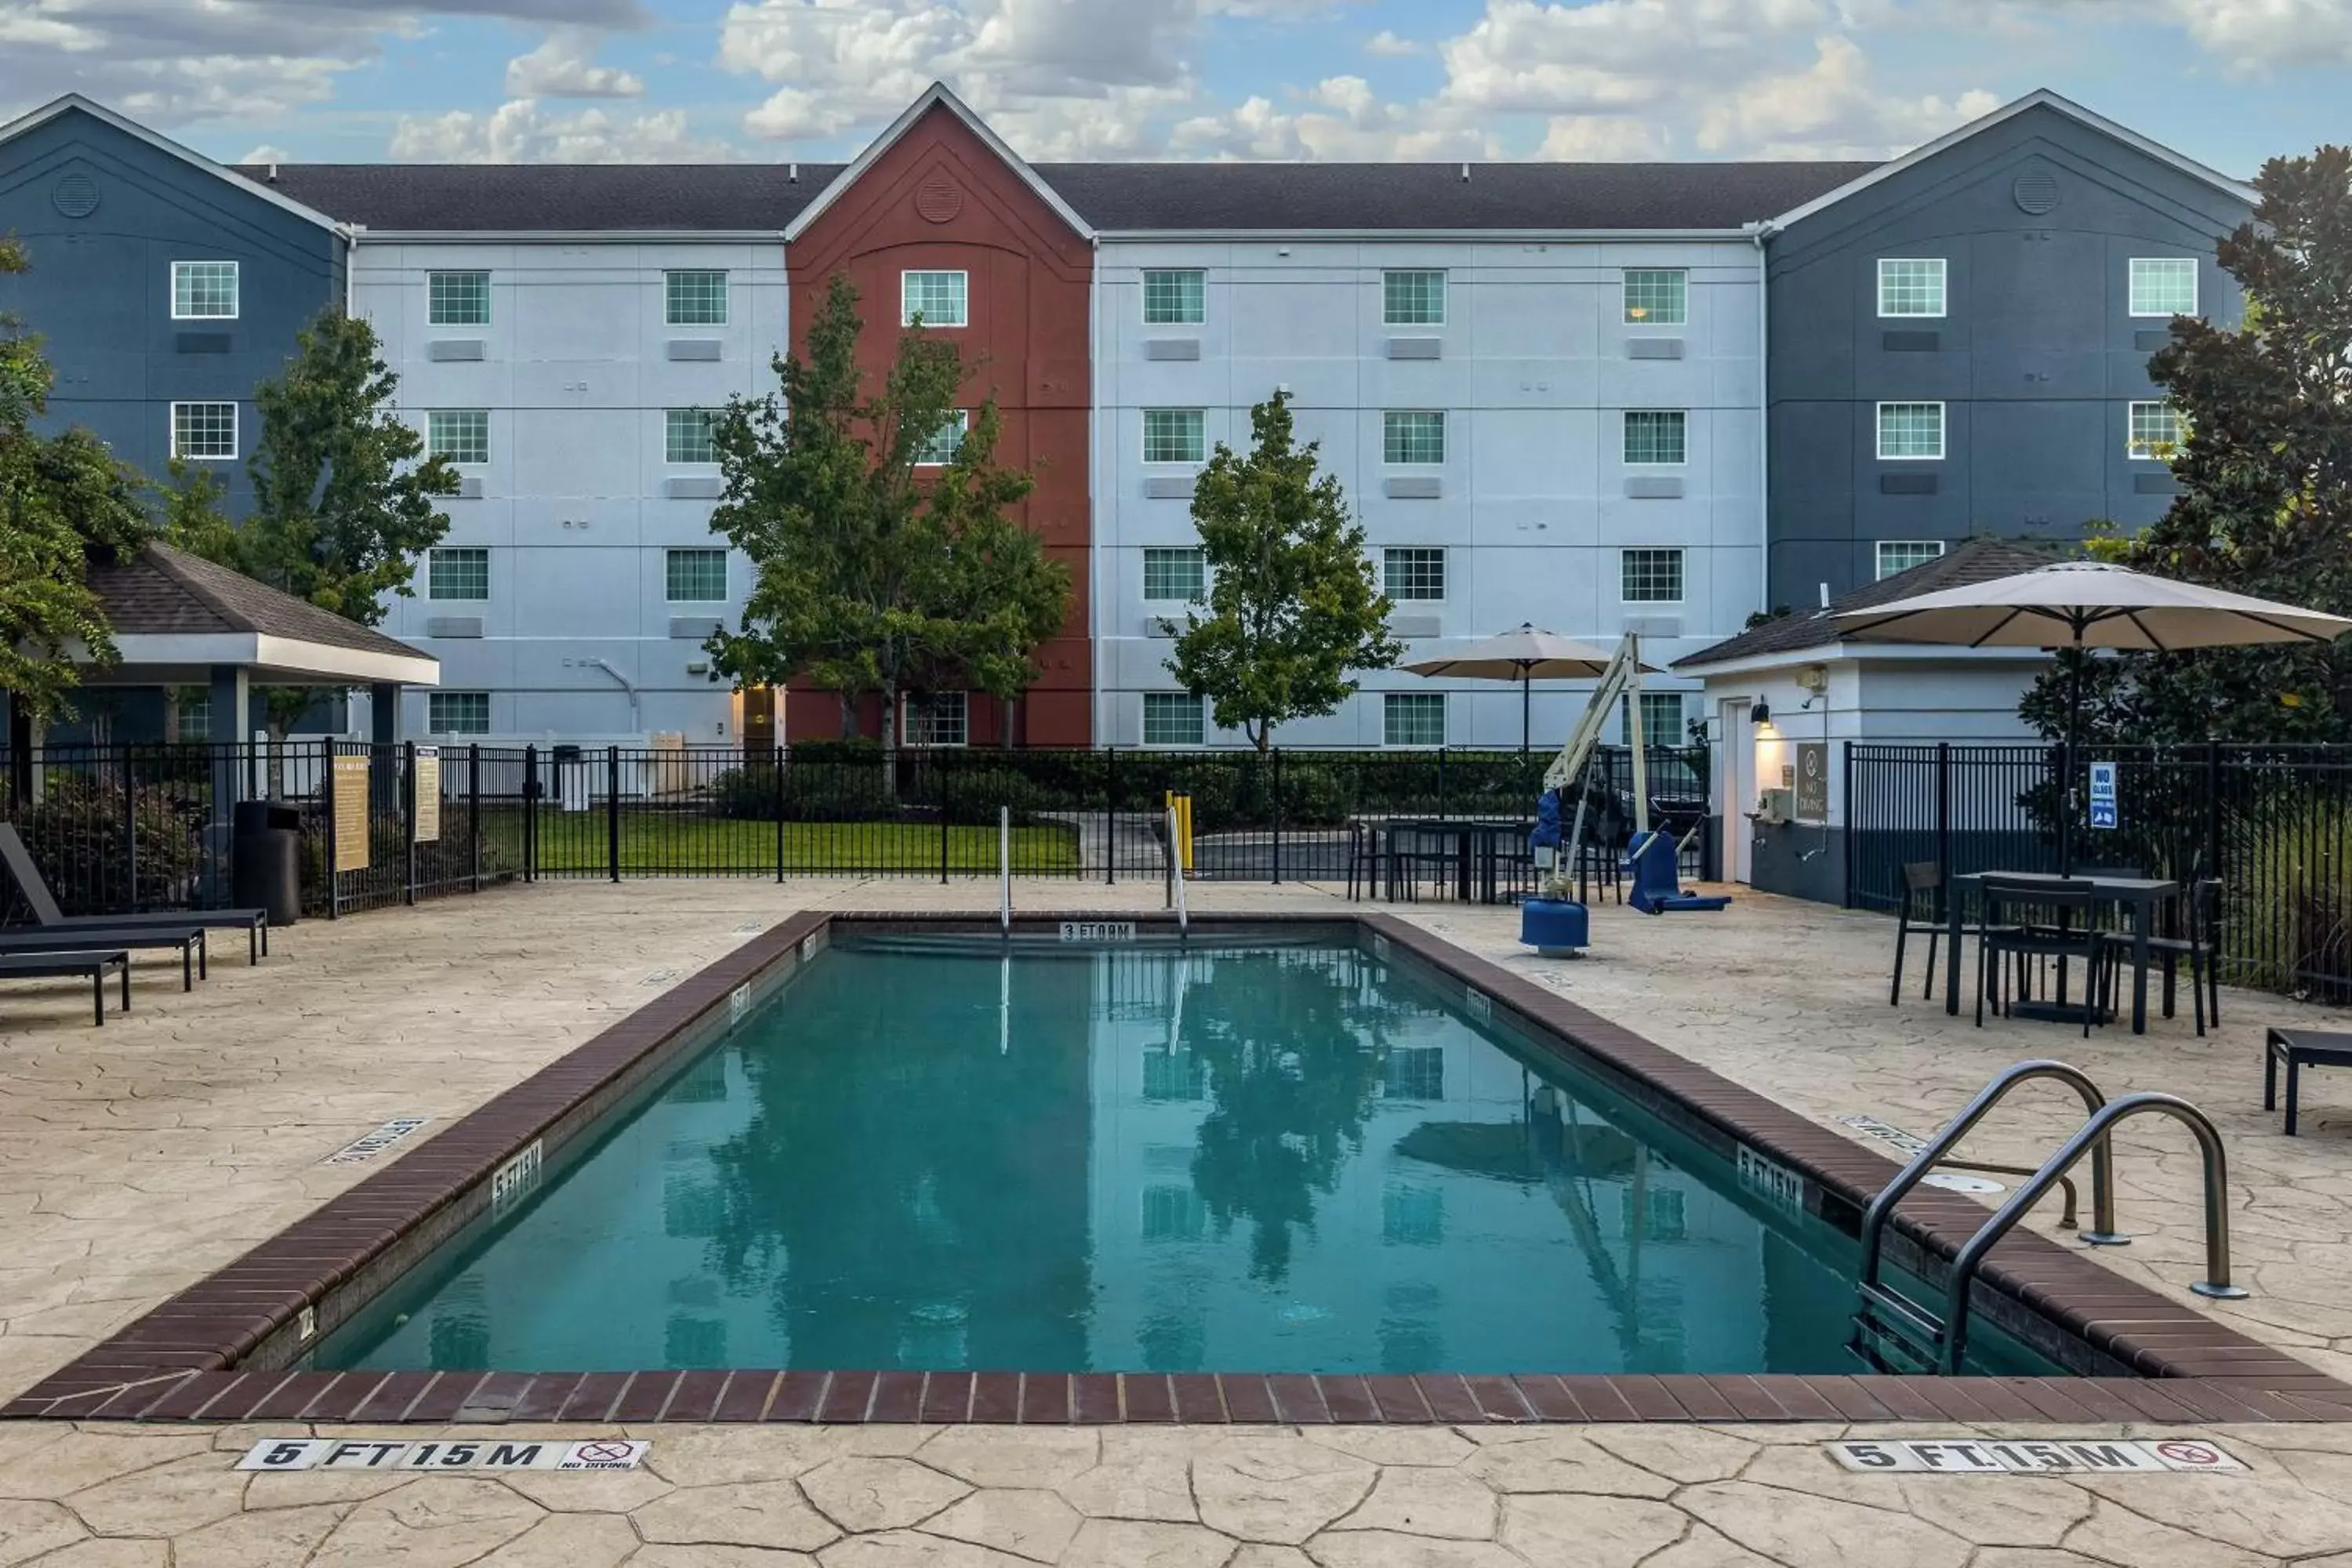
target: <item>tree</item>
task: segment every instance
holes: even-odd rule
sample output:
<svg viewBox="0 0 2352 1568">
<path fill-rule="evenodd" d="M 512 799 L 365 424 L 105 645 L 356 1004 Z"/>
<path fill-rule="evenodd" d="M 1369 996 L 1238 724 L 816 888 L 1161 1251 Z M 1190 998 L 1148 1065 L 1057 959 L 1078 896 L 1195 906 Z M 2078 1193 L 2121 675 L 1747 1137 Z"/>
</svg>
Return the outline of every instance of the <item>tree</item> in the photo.
<svg viewBox="0 0 2352 1568">
<path fill-rule="evenodd" d="M 2135 538 L 2094 524 L 2089 552 L 2158 574 L 2343 614 L 2352 613 L 2352 148 L 2324 146 L 2309 157 L 2271 160 L 2254 181 L 2260 198 L 2253 219 L 2220 244 L 2219 262 L 2244 289 L 2243 324 L 2231 330 L 2181 317 L 2148 367 L 2183 422 L 2187 437 L 2169 455 L 2179 492 L 2163 518 Z M 2084 659 L 2084 739 L 2165 743 L 2213 738 L 2254 742 L 2352 741 L 2352 648 L 2340 642 Z M 2070 653 L 2038 682 L 2020 710 L 2047 736 L 2063 732 Z"/>
<path fill-rule="evenodd" d="M 151 531 L 139 502 L 139 479 L 89 432 L 76 427 L 47 437 L 33 431 L 32 421 L 46 412 L 52 374 L 37 339 L 13 318 L 0 314 L 0 684 L 28 714 L 45 717 L 56 711 L 66 690 L 76 683 L 76 653 L 101 664 L 112 662 L 115 652 L 100 605 L 84 581 L 88 563 L 133 554 Z M 22 273 L 28 264 L 20 246 L 0 238 L 0 274 Z"/>
<path fill-rule="evenodd" d="M 1278 393 L 1252 410 L 1253 450 L 1241 458 L 1221 442 L 1196 483 L 1192 511 L 1212 580 L 1205 614 L 1188 612 L 1167 667 L 1192 695 L 1209 697 L 1218 726 L 1243 729 L 1261 752 L 1268 749 L 1277 723 L 1332 712 L 1358 689 L 1351 673 L 1392 667 L 1403 648 L 1386 628 L 1391 603 L 1380 592 L 1365 546 L 1365 530 L 1352 520 L 1337 478 L 1318 473 L 1318 442 L 1297 447 L 1286 394 Z"/>
<path fill-rule="evenodd" d="M 856 700 L 879 692 L 885 751 L 895 749 L 899 695 L 958 681 L 1013 700 L 1037 677 L 1033 650 L 1063 625 L 1071 594 L 1067 567 L 1046 559 L 1036 535 L 1007 514 L 1034 486 L 1030 473 L 996 463 L 1000 422 L 992 399 L 976 409 L 950 458 L 946 451 L 966 373 L 954 343 L 922 333 L 919 320 L 899 337 L 892 369 L 869 391 L 856 357 L 863 326 L 853 285 L 836 274 L 799 352 L 774 359 L 780 392 L 757 399 L 734 398 L 712 422 L 726 490 L 711 526 L 751 558 L 757 574 L 739 633 L 719 633 L 709 644 L 718 671 L 742 683 L 773 685 L 802 676 L 841 695 L 845 737 L 856 733 Z"/>
<path fill-rule="evenodd" d="M 425 455 L 424 439 L 394 412 L 398 379 L 383 360 L 373 326 L 331 307 L 298 335 L 298 352 L 280 377 L 256 389 L 262 430 L 247 465 L 255 488 L 255 508 L 241 524 L 230 525 L 219 509 L 219 482 L 176 464 L 163 500 L 168 538 L 181 546 L 365 626 L 378 625 L 388 609 L 386 595 L 410 596 L 416 559 L 446 534 L 449 519 L 433 505 L 436 498 L 457 494 L 458 477 L 447 458 Z M 293 722 L 314 699 L 313 688 L 263 689 L 273 728 Z"/>
</svg>

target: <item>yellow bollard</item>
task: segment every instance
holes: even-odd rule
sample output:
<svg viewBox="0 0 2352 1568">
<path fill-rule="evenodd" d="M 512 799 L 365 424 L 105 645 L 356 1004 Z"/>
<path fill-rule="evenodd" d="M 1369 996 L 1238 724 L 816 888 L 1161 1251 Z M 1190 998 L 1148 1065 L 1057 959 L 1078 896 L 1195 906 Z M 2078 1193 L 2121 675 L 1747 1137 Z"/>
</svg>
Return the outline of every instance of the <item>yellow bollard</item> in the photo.
<svg viewBox="0 0 2352 1568">
<path fill-rule="evenodd" d="M 1177 841 L 1178 863 L 1182 871 L 1188 874 L 1193 869 L 1193 848 L 1190 795 L 1168 792 L 1165 797 L 1166 806 L 1175 814 L 1174 830 Z"/>
</svg>

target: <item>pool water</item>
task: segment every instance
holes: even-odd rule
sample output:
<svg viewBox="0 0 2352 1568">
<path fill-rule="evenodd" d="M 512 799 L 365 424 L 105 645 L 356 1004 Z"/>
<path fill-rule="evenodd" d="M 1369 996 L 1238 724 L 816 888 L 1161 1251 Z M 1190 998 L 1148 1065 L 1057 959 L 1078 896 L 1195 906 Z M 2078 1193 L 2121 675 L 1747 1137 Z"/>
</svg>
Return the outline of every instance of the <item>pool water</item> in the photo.
<svg viewBox="0 0 2352 1568">
<path fill-rule="evenodd" d="M 313 1366 L 573 1371 L 726 1367 L 1077 1371 L 1707 1373 L 1852 1371 L 1853 1242 L 1743 1183 L 1722 1160 L 1464 1008 L 1461 986 L 1349 945 L 1068 947 L 910 938 L 837 941 L 715 1045 L 558 1160 L 529 1199 L 475 1223 L 320 1343 Z M 1985 1331 L 1972 1370 L 2023 1370 L 2023 1352 Z"/>
</svg>

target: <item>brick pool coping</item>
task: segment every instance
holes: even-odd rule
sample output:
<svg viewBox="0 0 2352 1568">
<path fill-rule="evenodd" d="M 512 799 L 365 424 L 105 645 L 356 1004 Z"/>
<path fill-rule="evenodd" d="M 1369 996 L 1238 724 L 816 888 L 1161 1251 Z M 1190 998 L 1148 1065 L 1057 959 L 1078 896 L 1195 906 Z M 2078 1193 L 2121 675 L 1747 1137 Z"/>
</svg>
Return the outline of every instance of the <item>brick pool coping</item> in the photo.
<svg viewBox="0 0 2352 1568">
<path fill-rule="evenodd" d="M 487 1205 L 491 1176 L 536 1141 L 574 1135 L 724 1017 L 741 988 L 780 980 L 835 927 L 994 931 L 993 919 L 807 910 L 753 938 L 0 1407 L 0 1418 L 417 1423 L 583 1422 L 1386 1423 L 1721 1421 L 2169 1423 L 2352 1420 L 2352 1387 L 2032 1232 L 2017 1231 L 1992 1252 L 1977 1300 L 2079 1340 L 2112 1368 L 2141 1375 L 1948 1378 L 1884 1375 L 1349 1375 L 718 1371 L 560 1373 L 295 1371 L 303 1321 L 394 1271 Z M 1196 917 L 1202 934 L 1281 928 L 1361 929 L 1484 994 L 1540 1047 L 1680 1119 L 1799 1173 L 1825 1217 L 1851 1216 L 1898 1168 L 1891 1161 L 1507 969 L 1391 915 L 1354 912 Z M 1949 1259 L 1988 1211 L 1962 1195 L 1922 1189 L 1905 1203 L 1895 1241 L 1930 1267 Z M 1024 931 L 1084 919 L 1172 927 L 1173 917 L 1074 911 L 1016 916 Z"/>
</svg>

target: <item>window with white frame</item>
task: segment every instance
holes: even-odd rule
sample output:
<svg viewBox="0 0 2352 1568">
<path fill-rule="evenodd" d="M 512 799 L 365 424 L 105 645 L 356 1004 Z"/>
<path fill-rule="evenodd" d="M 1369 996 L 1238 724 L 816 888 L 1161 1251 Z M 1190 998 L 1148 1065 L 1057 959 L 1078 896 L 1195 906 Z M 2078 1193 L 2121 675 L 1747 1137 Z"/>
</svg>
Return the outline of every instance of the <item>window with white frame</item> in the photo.
<svg viewBox="0 0 2352 1568">
<path fill-rule="evenodd" d="M 1196 464 L 1206 462 L 1204 410 L 1198 409 L 1147 409 L 1143 411 L 1142 460 L 1147 463 L 1175 463 Z"/>
<path fill-rule="evenodd" d="M 1909 540 L 1906 541 L 1878 541 L 1875 546 L 1875 577 L 1883 580 L 1940 558 L 1946 550 L 1945 542 L 1933 540 Z"/>
<path fill-rule="evenodd" d="M 1143 552 L 1143 593 L 1145 600 L 1191 603 L 1205 601 L 1207 585 L 1204 551 L 1198 547 L 1146 547 Z"/>
<path fill-rule="evenodd" d="M 671 602 L 717 603 L 728 598 L 728 552 L 724 548 L 686 547 L 666 550 L 665 571 L 666 599 Z"/>
<path fill-rule="evenodd" d="M 665 323 L 675 326 L 724 325 L 728 321 L 729 273 L 723 269 L 677 269 L 665 271 Z"/>
<path fill-rule="evenodd" d="M 902 273 L 902 325 L 914 325 L 919 319 L 925 327 L 965 327 L 968 323 L 968 273 L 959 270 L 909 270 Z"/>
<path fill-rule="evenodd" d="M 488 692 L 434 690 L 428 693 L 427 731 L 436 734 L 487 734 L 490 729 L 490 700 Z"/>
<path fill-rule="evenodd" d="M 1197 325 L 1205 321 L 1205 272 L 1200 269 L 1147 269 L 1143 274 L 1144 322 L 1149 325 Z"/>
<path fill-rule="evenodd" d="M 1382 579 L 1384 595 L 1393 601 L 1437 601 L 1445 598 L 1445 550 L 1441 547 L 1400 547 L 1382 550 Z"/>
<path fill-rule="evenodd" d="M 1945 455 L 1945 405 L 1940 402 L 1888 402 L 1876 405 L 1876 457 L 1885 460 L 1941 459 Z"/>
<path fill-rule="evenodd" d="M 2198 261 L 2192 258 L 2132 258 L 2128 264 L 2128 313 L 2135 317 L 2169 317 L 2198 314 Z"/>
<path fill-rule="evenodd" d="M 488 411 L 476 410 L 432 410 L 427 413 L 427 455 L 443 458 L 456 464 L 486 464 L 489 459 Z"/>
<path fill-rule="evenodd" d="M 1941 318 L 1946 314 L 1947 259 L 1936 258 L 1880 258 L 1877 264 L 1877 314 L 1883 318 Z"/>
<path fill-rule="evenodd" d="M 170 405 L 172 456 L 193 460 L 235 460 L 238 455 L 237 405 L 233 402 L 187 402 Z"/>
<path fill-rule="evenodd" d="M 1623 412 L 1622 449 L 1623 461 L 1629 465 L 1680 465 L 1685 461 L 1687 415 L 1684 410 L 1630 410 Z"/>
<path fill-rule="evenodd" d="M 968 743 L 968 694 L 962 690 L 906 695 L 902 700 L 905 743 L 911 747 L 962 747 Z"/>
<path fill-rule="evenodd" d="M 1686 325 L 1687 272 L 1679 268 L 1628 268 L 1622 274 L 1622 315 L 1624 323 L 1647 326 Z"/>
<path fill-rule="evenodd" d="M 2129 404 L 2127 417 L 2127 454 L 2131 458 L 2169 461 L 2177 455 L 2185 436 L 2185 428 L 2178 409 L 2167 401 L 2136 401 Z"/>
<path fill-rule="evenodd" d="M 485 547 L 436 547 L 429 551 L 427 596 L 433 600 L 487 601 L 489 597 L 489 550 Z"/>
<path fill-rule="evenodd" d="M 172 316 L 177 320 L 234 320 L 239 316 L 239 264 L 235 261 L 177 261 L 171 263 Z"/>
<path fill-rule="evenodd" d="M 1684 550 L 1679 547 L 1639 547 L 1621 551 L 1621 601 L 1630 604 L 1680 604 L 1684 596 Z"/>
<path fill-rule="evenodd" d="M 1383 696 L 1383 744 L 1390 747 L 1437 747 L 1445 743 L 1445 697 L 1439 693 L 1390 693 Z"/>
<path fill-rule="evenodd" d="M 665 461 L 670 464 L 715 464 L 719 458 L 715 444 L 712 411 L 699 408 L 673 408 L 665 410 Z"/>
<path fill-rule="evenodd" d="M 1447 273 L 1443 269 L 1390 269 L 1382 272 L 1383 321 L 1386 325 L 1438 325 L 1445 322 Z"/>
<path fill-rule="evenodd" d="M 943 466 L 954 463 L 969 428 L 969 410 L 958 409 L 951 411 L 950 418 L 917 447 L 914 460 L 915 466 Z"/>
<path fill-rule="evenodd" d="M 1641 697 L 1642 739 L 1646 748 L 1678 747 L 1688 744 L 1685 716 L 1685 695 L 1679 691 L 1643 691 Z M 1630 718 L 1630 708 L 1620 706 L 1621 735 Z M 1624 735 L 1625 742 L 1630 744 L 1630 735 Z"/>
<path fill-rule="evenodd" d="M 180 742 L 199 742 L 210 739 L 210 702 L 208 695 L 184 696 L 177 703 L 176 737 Z"/>
<path fill-rule="evenodd" d="M 1439 465 L 1445 460 L 1445 414 L 1441 411 L 1415 410 L 1390 410 L 1383 413 L 1383 462 L 1391 465 Z"/>
<path fill-rule="evenodd" d="M 489 272 L 483 270 L 428 271 L 428 324 L 434 326 L 486 326 L 490 321 Z"/>
<path fill-rule="evenodd" d="M 1205 701 L 1202 698 L 1185 692 L 1148 692 L 1143 694 L 1141 739 L 1143 745 L 1156 747 L 1200 747 L 1206 743 Z"/>
</svg>

